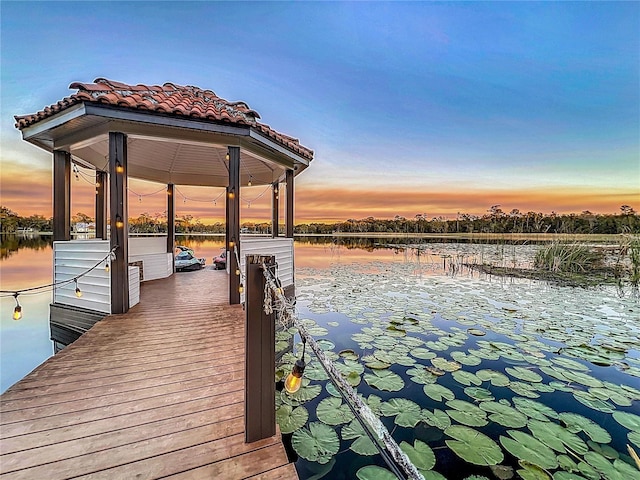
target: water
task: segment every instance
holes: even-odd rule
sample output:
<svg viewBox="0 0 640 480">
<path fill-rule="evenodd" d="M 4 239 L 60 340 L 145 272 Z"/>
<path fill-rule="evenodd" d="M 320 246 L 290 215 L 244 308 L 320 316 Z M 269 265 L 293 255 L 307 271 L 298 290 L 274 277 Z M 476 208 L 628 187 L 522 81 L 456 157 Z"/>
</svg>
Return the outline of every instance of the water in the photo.
<svg viewBox="0 0 640 480">
<path fill-rule="evenodd" d="M 502 453 L 502 464 L 519 470 L 518 458 L 502 444 L 518 431 L 540 435 L 536 426 L 509 427 L 488 419 L 477 408 L 482 402 L 473 397 L 489 392 L 497 402 L 514 407 L 520 398 L 531 399 L 551 407 L 556 413 L 577 413 L 603 427 L 612 439 L 593 442 L 585 432 L 575 432 L 577 448 L 589 451 L 564 454 L 576 462 L 576 473 L 614 479 L 616 474 L 601 469 L 621 467 L 623 478 L 635 478 L 620 464 L 632 465 L 626 447 L 627 443 L 640 452 L 639 434 L 612 417 L 612 411 L 640 415 L 640 306 L 637 298 L 611 288 L 585 289 L 552 286 L 544 282 L 489 277 L 460 267 L 461 261 L 489 261 L 502 266 L 526 265 L 535 249 L 535 245 L 477 244 L 422 240 L 419 251 L 397 247 L 407 239 L 340 239 L 314 238 L 295 241 L 298 306 L 302 319 L 327 330 L 318 333 L 339 363 L 350 365 L 337 354 L 346 348 L 357 352 L 362 371 L 357 374 L 357 391 L 366 398 L 378 397 L 387 404 L 393 399 L 404 399 L 416 404 L 421 417 L 402 421 L 387 408 L 381 418 L 398 443 L 421 441 L 433 449 L 435 462 L 429 478 L 463 479 L 472 474 L 495 478 L 489 468 L 463 461 L 449 446 L 452 431 L 430 423 L 438 410 L 453 426 L 474 423 L 467 415 L 479 415 L 486 425 L 468 427 L 487 435 Z M 48 306 L 51 294 L 19 297 L 25 314 L 21 322 L 11 320 L 14 298 L 1 298 L 1 391 L 5 390 L 52 354 L 48 328 Z M 49 239 L 24 239 L 3 237 L 0 271 L 2 289 L 18 289 L 51 282 L 52 254 Z M 301 478 L 355 478 L 359 468 L 370 465 L 386 466 L 379 455 L 365 456 L 352 452 L 354 440 L 342 438 L 345 424 L 331 425 L 338 438 L 338 453 L 328 456 L 323 464 L 298 456 L 294 447 L 291 451 Z M 303 428 L 319 421 L 317 407 L 331 396 L 326 380 L 309 380 L 307 388 L 319 387 L 319 394 L 304 402 L 293 402 L 282 394 L 277 404 L 291 403 L 294 408 L 304 408 L 309 417 Z M 190 247 L 209 264 L 222 247 L 222 237 L 182 237 L 177 241 Z M 373 361 L 389 361 L 389 370 L 401 379 L 403 386 L 396 390 L 381 390 L 375 386 L 374 371 L 365 365 Z M 495 386 L 483 379 L 476 385 L 461 383 L 460 372 L 478 376 L 488 369 L 506 376 L 511 386 Z M 464 403 L 447 404 L 426 394 L 429 385 L 440 385 Z M 425 374 L 425 367 L 433 368 L 432 356 L 436 356 L 437 375 Z M 607 468 L 595 452 L 606 452 Z M 534 381 L 517 378 L 528 375 L 535 372 Z M 563 426 L 559 418 L 550 418 L 552 423 Z M 289 441 L 301 433 L 284 435 Z M 587 458 L 579 468 L 577 458 Z M 554 452 L 555 462 L 562 452 Z M 556 466 L 550 472 L 562 470 Z"/>
</svg>

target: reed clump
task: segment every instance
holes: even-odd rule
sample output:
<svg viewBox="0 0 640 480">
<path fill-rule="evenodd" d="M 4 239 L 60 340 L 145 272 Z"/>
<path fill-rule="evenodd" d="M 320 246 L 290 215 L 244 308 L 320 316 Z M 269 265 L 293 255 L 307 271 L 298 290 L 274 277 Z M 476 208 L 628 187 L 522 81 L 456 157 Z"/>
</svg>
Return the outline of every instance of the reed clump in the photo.
<svg viewBox="0 0 640 480">
<path fill-rule="evenodd" d="M 599 270 L 604 266 L 604 253 L 591 249 L 589 246 L 581 244 L 565 244 L 555 242 L 544 246 L 536 253 L 534 260 L 534 266 L 538 269 L 554 273 L 586 273 Z"/>
</svg>

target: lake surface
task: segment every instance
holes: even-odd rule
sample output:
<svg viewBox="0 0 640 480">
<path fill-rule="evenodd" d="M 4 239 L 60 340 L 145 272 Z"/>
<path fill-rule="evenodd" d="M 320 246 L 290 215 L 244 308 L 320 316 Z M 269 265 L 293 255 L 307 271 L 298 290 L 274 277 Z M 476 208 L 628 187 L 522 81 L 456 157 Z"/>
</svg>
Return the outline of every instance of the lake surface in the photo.
<svg viewBox="0 0 640 480">
<path fill-rule="evenodd" d="M 640 478 L 626 445 L 640 453 L 640 303 L 637 296 L 611 288 L 583 289 L 550 285 L 544 282 L 489 277 L 467 269 L 461 264 L 473 260 L 505 266 L 526 266 L 535 252 L 536 245 L 480 244 L 421 240 L 420 250 L 397 247 L 404 240 L 312 238 L 295 242 L 298 313 L 325 351 L 369 404 L 428 479 L 503 478 L 552 478 L 556 480 L 615 478 L 623 480 Z M 301 478 L 387 478 L 386 467 L 307 348 L 304 386 L 296 395 L 277 394 L 278 418 Z M 1 298 L 1 370 L 2 392 L 53 353 L 47 324 L 50 293 L 19 297 L 25 315 L 19 323 L 11 320 L 14 298 Z M 17 289 L 51 282 L 52 251 L 48 241 L 3 240 L 0 274 L 3 289 Z M 222 237 L 179 238 L 209 263 L 222 247 Z M 281 345 L 300 340 L 294 331 L 279 334 Z M 286 374 L 296 357 L 287 353 L 279 374 Z"/>
</svg>

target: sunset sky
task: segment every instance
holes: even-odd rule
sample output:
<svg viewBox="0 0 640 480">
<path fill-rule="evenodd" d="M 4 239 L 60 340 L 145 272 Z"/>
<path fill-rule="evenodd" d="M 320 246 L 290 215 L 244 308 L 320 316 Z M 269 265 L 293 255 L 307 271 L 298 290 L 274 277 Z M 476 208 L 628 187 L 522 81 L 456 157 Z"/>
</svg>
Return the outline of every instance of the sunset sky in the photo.
<svg viewBox="0 0 640 480">
<path fill-rule="evenodd" d="M 408 216 L 454 216 L 459 212 L 483 215 L 491 205 L 500 204 L 503 210 L 614 213 L 625 203 L 640 211 L 640 3 L 636 2 L 446 2 L 321 2 L 1 2 L 1 138 L 0 203 L 22 215 L 51 215 L 51 155 L 23 142 L 12 115 L 32 113 L 76 91 L 67 89 L 73 81 L 92 82 L 98 76 L 128 83 L 197 85 L 231 101 L 245 100 L 272 128 L 295 137 L 316 152 L 312 166 L 296 179 L 296 222 L 345 220 L 349 218 Z M 178 187 L 177 216 L 189 214 L 208 222 L 224 218 L 223 202 L 212 203 L 221 190 Z M 129 196 L 130 216 L 164 211 L 161 185 L 131 180 Z M 265 187 L 243 188 L 241 220 L 269 221 L 270 195 L 255 200 Z M 82 175 L 73 182 L 72 211 L 93 214 L 94 188 Z"/>
</svg>

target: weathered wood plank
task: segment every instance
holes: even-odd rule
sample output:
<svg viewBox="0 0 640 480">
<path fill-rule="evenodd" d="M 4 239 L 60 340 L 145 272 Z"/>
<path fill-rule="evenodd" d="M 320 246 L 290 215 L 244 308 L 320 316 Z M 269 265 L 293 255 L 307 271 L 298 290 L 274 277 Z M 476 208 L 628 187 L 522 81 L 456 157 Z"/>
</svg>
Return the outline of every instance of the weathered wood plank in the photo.
<svg viewBox="0 0 640 480">
<path fill-rule="evenodd" d="M 240 306 L 227 306 L 227 275 L 205 270 L 144 283 L 142 287 L 142 302 L 123 315 L 105 317 L 74 343 L 36 369 L 0 397 L 0 468 L 2 479 L 65 478 L 157 478 L 174 475 L 183 478 L 297 478 L 294 467 L 289 464 L 279 435 L 251 444 L 244 444 L 244 315 Z"/>
</svg>

